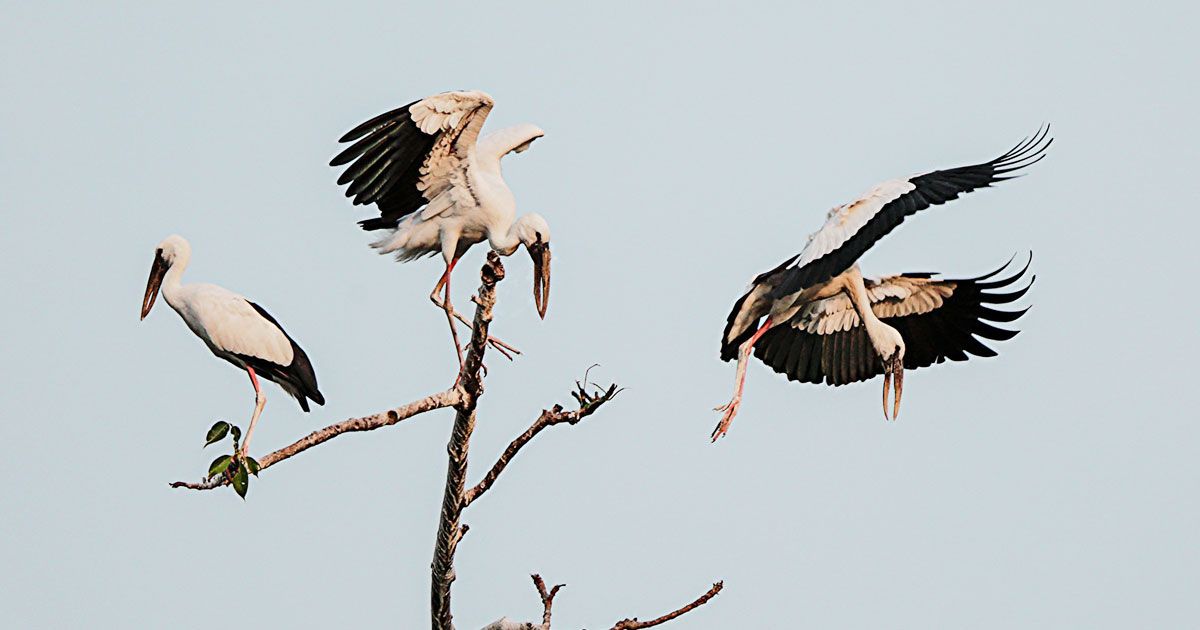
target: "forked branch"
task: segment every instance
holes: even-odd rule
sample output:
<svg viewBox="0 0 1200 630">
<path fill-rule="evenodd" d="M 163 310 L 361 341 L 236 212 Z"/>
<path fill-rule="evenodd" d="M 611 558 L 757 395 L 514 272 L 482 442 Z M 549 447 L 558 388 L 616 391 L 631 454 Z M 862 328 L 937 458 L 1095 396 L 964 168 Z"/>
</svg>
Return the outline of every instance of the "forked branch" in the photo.
<svg viewBox="0 0 1200 630">
<path fill-rule="evenodd" d="M 543 615 L 541 625 L 528 622 L 517 622 L 503 617 L 487 626 L 482 630 L 551 630 L 551 609 L 555 595 L 563 585 L 557 585 L 548 591 L 540 575 L 534 574 L 532 578 L 537 589 L 543 605 Z M 628 618 L 615 623 L 610 630 L 639 630 L 664 624 L 700 607 L 717 595 L 723 589 L 723 582 L 717 582 L 705 593 L 691 602 L 675 610 L 653 619 L 640 621 L 636 618 Z"/>
<path fill-rule="evenodd" d="M 557 584 L 548 591 L 544 582 L 540 575 L 534 573 L 531 577 L 539 593 L 543 606 L 543 614 L 541 627 L 546 630 L 550 629 L 551 617 L 551 612 L 554 598 L 557 593 L 565 584 Z"/>
<path fill-rule="evenodd" d="M 579 408 L 572 411 L 565 411 L 561 405 L 556 404 L 549 410 L 544 410 L 529 428 L 510 443 L 481 481 L 463 494 L 463 507 L 469 505 L 489 489 L 516 454 L 538 434 L 546 428 L 558 424 L 576 424 L 599 409 L 602 405 L 613 399 L 622 390 L 614 383 L 606 389 L 600 389 L 595 393 L 588 393 L 586 384 L 576 381 L 576 390 L 571 394 L 579 403 Z"/>
</svg>

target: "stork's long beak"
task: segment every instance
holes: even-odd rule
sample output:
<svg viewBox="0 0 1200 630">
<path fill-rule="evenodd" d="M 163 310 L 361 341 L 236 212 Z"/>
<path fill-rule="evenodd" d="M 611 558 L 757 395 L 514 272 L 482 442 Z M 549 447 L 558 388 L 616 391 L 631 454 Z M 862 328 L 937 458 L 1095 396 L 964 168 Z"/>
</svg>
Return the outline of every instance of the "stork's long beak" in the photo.
<svg viewBox="0 0 1200 630">
<path fill-rule="evenodd" d="M 144 320 L 152 308 L 159 291 L 164 276 L 169 266 L 161 254 L 161 250 L 157 250 L 155 256 L 150 272 L 142 305 L 140 319 Z"/>
<path fill-rule="evenodd" d="M 888 419 L 888 405 L 889 391 L 893 375 L 895 376 L 895 397 L 891 420 L 897 419 L 902 395 L 904 371 L 903 364 L 903 360 L 900 354 L 897 353 L 892 357 L 884 361 L 884 373 L 885 377 L 883 389 L 883 410 L 885 419 Z"/>
<path fill-rule="evenodd" d="M 544 319 L 548 304 L 550 289 L 551 267 L 551 255 L 549 243 L 543 243 L 539 241 L 528 247 L 534 266 L 533 292 L 536 307 L 540 317 Z"/>
</svg>

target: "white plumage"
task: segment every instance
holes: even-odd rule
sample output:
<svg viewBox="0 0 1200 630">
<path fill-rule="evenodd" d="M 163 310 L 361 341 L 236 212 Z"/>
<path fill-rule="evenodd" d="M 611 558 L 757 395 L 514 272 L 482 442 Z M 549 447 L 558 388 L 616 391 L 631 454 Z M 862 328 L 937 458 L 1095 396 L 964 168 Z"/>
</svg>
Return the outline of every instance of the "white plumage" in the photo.
<svg viewBox="0 0 1200 630">
<path fill-rule="evenodd" d="M 161 292 L 165 300 L 181 317 L 188 326 L 215 353 L 230 353 L 258 358 L 283 366 L 289 365 L 294 357 L 291 343 L 282 330 L 261 316 L 244 297 L 226 289 L 212 284 L 171 285 L 169 273 Z M 176 262 L 173 268 L 180 268 L 180 263 Z"/>
<path fill-rule="evenodd" d="M 895 377 L 895 402 L 891 416 L 898 415 L 904 371 L 948 360 L 965 360 L 968 355 L 991 356 L 996 353 L 975 338 L 1002 340 L 1016 334 L 986 323 L 1014 321 L 1022 312 L 995 311 L 984 304 L 1009 302 L 1025 293 L 991 294 L 986 290 L 1006 285 L 1021 275 L 987 284 L 980 278 L 956 281 L 931 279 L 928 274 L 909 274 L 865 281 L 856 262 L 871 246 L 913 213 L 1013 177 L 1012 173 L 1041 160 L 1051 142 L 1047 127 L 999 157 L 988 162 L 882 182 L 852 202 L 830 209 L 821 228 L 809 236 L 802 250 L 777 267 L 758 276 L 730 312 L 721 345 L 721 359 L 738 361 L 732 401 L 716 409 L 725 412 L 713 435 L 713 440 L 725 434 L 740 405 L 747 363 L 751 353 L 789 379 L 838 385 L 884 374 L 884 417 L 891 381 Z"/>
<path fill-rule="evenodd" d="M 429 297 L 446 312 L 461 366 L 462 355 L 453 318 L 467 322 L 451 305 L 449 281 L 453 267 L 470 246 L 486 240 L 493 250 L 507 257 L 524 245 L 534 260 L 534 300 L 540 316 L 544 317 L 548 303 L 550 272 L 550 231 L 545 219 L 534 213 L 516 217 L 516 200 L 501 174 L 501 157 L 511 152 L 522 152 L 545 132 L 530 123 L 509 127 L 480 138 L 480 131 L 495 102 L 488 94 L 477 91 L 457 91 L 434 95 L 373 118 L 345 134 L 340 141 L 354 143 L 331 161 L 332 166 L 348 165 L 337 183 L 348 185 L 346 193 L 355 205 L 375 204 L 381 216 L 359 222 L 364 229 L 387 231 L 371 245 L 383 254 L 393 254 L 401 262 L 441 253 L 446 269 Z M 504 350 L 512 348 L 490 339 Z M 444 300 L 437 296 L 445 285 Z"/>
<path fill-rule="evenodd" d="M 871 303 L 872 312 L 881 319 L 926 313 L 941 307 L 945 299 L 952 294 L 956 285 L 953 281 L 935 280 L 928 278 L 897 275 L 875 280 L 866 280 L 864 284 Z M 789 322 L 792 327 L 818 334 L 829 334 L 839 331 L 847 331 L 860 325 L 862 321 L 848 295 L 839 293 L 833 296 L 808 302 L 800 310 Z"/>
<path fill-rule="evenodd" d="M 147 284 L 141 312 L 142 320 L 150 312 L 160 289 L 166 302 L 178 313 L 190 330 L 200 338 L 213 354 L 248 372 L 256 394 L 256 406 L 241 449 L 244 454 L 266 399 L 258 384 L 257 375 L 272 381 L 297 399 L 303 411 L 309 411 L 308 400 L 324 405 L 324 399 L 318 388 L 315 373 L 306 354 L 271 316 L 261 307 L 236 293 L 212 284 L 182 284 L 182 276 L 190 259 L 191 247 L 183 237 L 172 235 L 163 240 L 156 248 L 154 261 Z"/>
<path fill-rule="evenodd" d="M 915 186 L 908 180 L 890 180 L 877 185 L 852 202 L 834 207 L 828 212 L 826 221 L 820 229 L 808 237 L 807 244 L 802 250 L 796 264 L 804 265 L 835 251 L 864 227 L 888 203 L 913 190 Z"/>
</svg>

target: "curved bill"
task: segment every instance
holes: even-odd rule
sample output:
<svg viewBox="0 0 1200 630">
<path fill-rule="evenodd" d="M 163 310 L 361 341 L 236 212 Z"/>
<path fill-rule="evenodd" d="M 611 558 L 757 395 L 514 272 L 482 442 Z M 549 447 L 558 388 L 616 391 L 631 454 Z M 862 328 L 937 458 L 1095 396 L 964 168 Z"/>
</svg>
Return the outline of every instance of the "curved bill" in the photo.
<svg viewBox="0 0 1200 630">
<path fill-rule="evenodd" d="M 140 319 L 144 320 L 152 308 L 159 291 L 163 278 L 168 267 L 166 262 L 161 255 L 161 249 L 155 253 L 155 259 L 152 265 L 150 272 L 142 305 Z"/>
<path fill-rule="evenodd" d="M 549 244 L 538 242 L 528 248 L 534 265 L 533 292 L 536 307 L 540 317 L 544 319 L 548 304 L 550 286 L 551 254 Z"/>
<path fill-rule="evenodd" d="M 883 410 L 885 419 L 896 420 L 898 416 L 903 387 L 904 368 L 902 359 L 897 356 L 884 361 Z M 888 417 L 888 409 L 889 389 L 891 389 L 893 376 L 895 377 L 894 402 L 891 418 Z"/>
</svg>

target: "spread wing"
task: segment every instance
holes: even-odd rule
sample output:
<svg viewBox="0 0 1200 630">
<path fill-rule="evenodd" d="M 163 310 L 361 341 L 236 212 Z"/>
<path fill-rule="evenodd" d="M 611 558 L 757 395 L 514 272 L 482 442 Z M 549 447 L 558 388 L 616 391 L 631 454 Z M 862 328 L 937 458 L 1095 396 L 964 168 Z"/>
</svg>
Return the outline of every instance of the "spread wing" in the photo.
<svg viewBox="0 0 1200 630">
<path fill-rule="evenodd" d="M 353 144 L 333 158 L 330 165 L 335 167 L 350 164 L 338 179 L 338 185 L 348 185 L 345 193 L 357 205 L 376 204 L 381 216 L 359 222 L 367 230 L 394 228 L 400 220 L 428 204 L 430 217 L 456 203 L 470 205 L 473 200 L 466 178 L 466 171 L 480 131 L 495 102 L 488 94 L 477 91 L 456 91 L 434 95 L 380 115 L 359 125 L 343 136 L 338 142 Z"/>
<path fill-rule="evenodd" d="M 971 356 L 990 357 L 998 354 L 979 340 L 1009 340 L 1019 332 L 995 327 L 992 323 L 1012 322 L 1029 310 L 1001 311 L 988 306 L 1009 303 L 1022 297 L 1033 283 L 1009 293 L 995 291 L 1012 285 L 1026 273 L 1030 263 L 1009 278 L 987 281 L 1007 267 L 1003 267 L 983 276 L 958 280 L 938 280 L 927 274 L 903 274 L 868 282 L 868 292 L 875 315 L 899 332 L 905 341 L 904 369 L 918 369 L 948 360 L 961 362 Z M 755 355 L 774 370 L 800 382 L 840 385 L 868 379 L 883 373 L 882 365 L 848 297 L 840 295 L 808 304 L 786 323 L 768 330 L 755 345 Z"/>
<path fill-rule="evenodd" d="M 783 280 L 772 293 L 772 297 L 781 297 L 826 281 L 850 267 L 878 240 L 902 223 L 905 218 L 931 206 L 943 204 L 963 194 L 1015 177 L 1012 173 L 1040 161 L 1053 140 L 1047 136 L 1050 128 L 1046 126 L 999 157 L 988 162 L 932 172 L 904 179 L 890 180 L 878 185 L 856 200 L 830 210 L 826 224 L 811 236 L 803 251 L 793 258 Z"/>
</svg>

